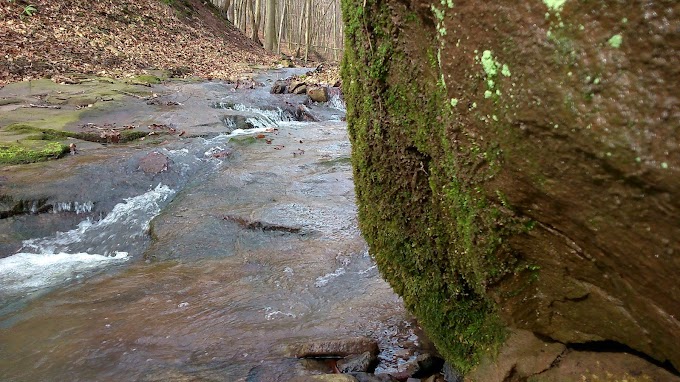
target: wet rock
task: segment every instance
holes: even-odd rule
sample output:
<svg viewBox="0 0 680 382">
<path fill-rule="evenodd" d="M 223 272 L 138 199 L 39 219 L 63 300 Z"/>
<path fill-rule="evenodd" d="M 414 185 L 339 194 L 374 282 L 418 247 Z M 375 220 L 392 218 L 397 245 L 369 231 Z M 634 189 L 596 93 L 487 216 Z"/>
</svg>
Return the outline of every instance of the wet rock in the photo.
<svg viewBox="0 0 680 382">
<path fill-rule="evenodd" d="M 248 373 L 246 378 L 246 382 L 285 382 L 294 377 L 315 374 L 332 372 L 331 368 L 325 363 L 320 361 L 309 359 L 282 359 L 263 362 L 263 363 L 252 368 Z"/>
<path fill-rule="evenodd" d="M 434 375 L 433 375 L 422 381 L 425 382 L 447 382 L 442 374 L 436 374 Z"/>
<path fill-rule="evenodd" d="M 417 367 L 415 371 L 412 376 L 416 378 L 424 378 L 439 372 L 442 368 L 444 361 L 442 358 L 429 354 L 423 354 L 418 356 L 414 362 Z"/>
<path fill-rule="evenodd" d="M 321 375 L 314 375 L 294 377 L 294 378 L 288 380 L 288 382 L 357 382 L 357 379 L 350 375 L 342 374 L 325 374 Z"/>
<path fill-rule="evenodd" d="M 510 336 L 501 349 L 497 357 L 493 356 L 485 357 L 480 363 L 467 377 L 472 381 L 485 382 L 503 382 L 511 373 L 519 378 L 526 378 L 540 373 L 550 368 L 553 363 L 566 349 L 565 345 L 560 343 L 547 343 L 536 337 L 533 333 L 516 329 Z"/>
<path fill-rule="evenodd" d="M 314 122 L 318 122 L 319 120 L 317 117 L 312 114 L 308 107 L 302 104 L 300 104 L 295 109 L 294 114 L 294 118 L 298 121 Z"/>
<path fill-rule="evenodd" d="M 341 339 L 321 340 L 289 346 L 289 353 L 299 358 L 330 357 L 343 357 L 360 354 L 368 352 L 372 355 L 376 355 L 380 352 L 377 342 L 371 338 L 363 337 L 355 337 L 353 338 Z"/>
<path fill-rule="evenodd" d="M 615 352 L 569 351 L 560 358 L 560 362 L 555 364 L 548 370 L 540 374 L 538 381 L 545 382 L 582 381 L 586 375 L 588 381 L 614 381 L 645 382 L 649 381 L 680 382 L 680 376 L 634 355 L 623 352 Z"/>
<path fill-rule="evenodd" d="M 273 85 L 270 91 L 270 93 L 275 94 L 283 94 L 286 92 L 287 86 L 288 86 L 287 81 L 283 80 L 277 80 Z"/>
<path fill-rule="evenodd" d="M 299 95 L 302 94 L 306 94 L 307 90 L 307 84 L 303 81 L 296 80 L 292 80 L 288 88 L 289 92 L 295 94 Z"/>
<path fill-rule="evenodd" d="M 378 360 L 376 355 L 369 352 L 365 352 L 361 354 L 349 356 L 337 362 L 337 366 L 338 370 L 342 373 L 363 372 L 372 372 L 377 365 Z"/>
<path fill-rule="evenodd" d="M 254 128 L 255 126 L 250 122 L 248 117 L 241 115 L 225 115 L 219 118 L 225 127 L 227 133 L 231 133 L 233 131 L 237 129 L 241 129 L 245 130 Z"/>
<path fill-rule="evenodd" d="M 362 372 L 352 373 L 350 374 L 355 377 L 359 382 L 395 382 L 398 380 L 388 374 L 374 374 Z"/>
<path fill-rule="evenodd" d="M 148 174 L 157 174 L 168 170 L 169 158 L 163 154 L 157 152 L 153 152 L 143 157 L 139 162 L 139 169 L 144 172 Z"/>
<path fill-rule="evenodd" d="M 461 373 L 454 367 L 449 363 L 447 362 L 446 361 L 442 369 L 443 379 L 447 382 L 463 382 L 464 380 L 462 373 Z"/>
<path fill-rule="evenodd" d="M 324 86 L 314 86 L 316 87 L 311 87 L 307 90 L 307 94 L 312 101 L 321 103 L 328 102 L 329 98 L 328 92 L 328 88 Z"/>
</svg>

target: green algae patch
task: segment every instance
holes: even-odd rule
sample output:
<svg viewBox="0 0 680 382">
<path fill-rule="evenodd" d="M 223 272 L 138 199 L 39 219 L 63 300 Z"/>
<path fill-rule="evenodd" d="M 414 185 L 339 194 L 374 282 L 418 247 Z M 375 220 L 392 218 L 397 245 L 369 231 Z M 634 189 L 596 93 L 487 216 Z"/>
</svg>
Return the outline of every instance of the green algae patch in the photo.
<svg viewBox="0 0 680 382">
<path fill-rule="evenodd" d="M 23 164 L 39 162 L 58 158 L 69 152 L 69 146 L 56 142 L 49 142 L 44 144 L 37 143 L 33 144 L 4 144 L 0 143 L 0 164 L 5 165 Z"/>
</svg>

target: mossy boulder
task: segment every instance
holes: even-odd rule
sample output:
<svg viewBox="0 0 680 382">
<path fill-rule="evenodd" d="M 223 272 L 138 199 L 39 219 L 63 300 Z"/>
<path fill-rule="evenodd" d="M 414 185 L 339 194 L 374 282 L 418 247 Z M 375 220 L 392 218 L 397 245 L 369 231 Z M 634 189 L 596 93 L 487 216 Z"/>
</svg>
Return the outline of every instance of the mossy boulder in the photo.
<svg viewBox="0 0 680 382">
<path fill-rule="evenodd" d="M 678 2 L 669 0 L 630 4 L 616 1 L 503 1 L 488 2 L 343 0 L 346 45 L 342 71 L 361 229 L 384 277 L 418 317 L 447 360 L 465 372 L 485 356 L 496 353 L 511 328 L 526 330 L 544 338 L 567 344 L 616 343 L 680 368 L 680 285 L 675 280 L 680 271 L 680 197 L 680 139 L 677 56 L 680 46 L 677 24 L 680 17 Z"/>
</svg>

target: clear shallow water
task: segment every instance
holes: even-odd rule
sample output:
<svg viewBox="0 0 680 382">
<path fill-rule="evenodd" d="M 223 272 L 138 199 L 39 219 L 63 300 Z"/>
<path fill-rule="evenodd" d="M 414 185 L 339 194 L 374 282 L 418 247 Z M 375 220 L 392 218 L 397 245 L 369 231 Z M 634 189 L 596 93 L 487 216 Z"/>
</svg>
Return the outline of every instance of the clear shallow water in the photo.
<svg viewBox="0 0 680 382">
<path fill-rule="evenodd" d="M 116 203 L 99 219 L 83 220 L 77 227 L 49 236 L 25 241 L 21 253 L 0 260 L 0 293 L 13 296 L 0 312 L 0 368 L 3 381 L 91 381 L 244 380 L 253 366 L 286 356 L 286 346 L 299 341 L 365 335 L 378 339 L 384 349 L 382 370 L 394 369 L 407 358 L 402 348 L 418 340 L 409 315 L 405 313 L 401 301 L 380 277 L 357 227 L 346 127 L 342 122 L 301 123 L 265 113 L 267 124 L 254 129 L 183 140 L 142 151 L 122 151 L 130 160 L 117 160 L 121 169 L 106 167 L 130 184 L 138 172 L 138 158 L 155 151 L 169 157 L 168 171 L 135 180 L 137 193 Z M 266 134 L 266 138 L 235 145 L 230 140 L 240 134 Z M 194 114 L 213 109 L 206 103 L 205 108 L 188 107 L 181 113 Z M 248 113 L 257 114 L 259 109 L 251 105 Z M 83 174 L 107 173 L 94 169 Z M 95 209 L 104 202 L 94 201 Z"/>
</svg>

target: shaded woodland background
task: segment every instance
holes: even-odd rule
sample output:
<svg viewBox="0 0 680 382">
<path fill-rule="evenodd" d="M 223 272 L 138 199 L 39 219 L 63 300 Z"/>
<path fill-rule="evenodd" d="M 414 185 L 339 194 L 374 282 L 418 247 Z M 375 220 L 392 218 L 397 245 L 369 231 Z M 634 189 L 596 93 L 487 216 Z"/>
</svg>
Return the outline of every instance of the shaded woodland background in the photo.
<svg viewBox="0 0 680 382">
<path fill-rule="evenodd" d="M 301 58 L 307 61 L 311 59 L 328 61 L 329 60 L 337 61 L 342 56 L 342 44 L 343 28 L 339 0 L 210 0 L 222 12 L 225 17 L 241 30 L 255 42 L 261 44 L 271 52 L 284 54 Z"/>
</svg>

